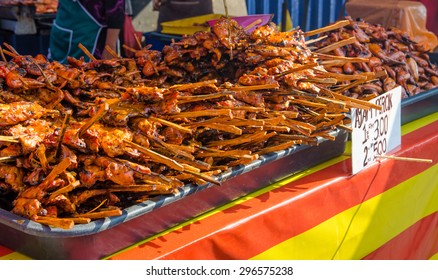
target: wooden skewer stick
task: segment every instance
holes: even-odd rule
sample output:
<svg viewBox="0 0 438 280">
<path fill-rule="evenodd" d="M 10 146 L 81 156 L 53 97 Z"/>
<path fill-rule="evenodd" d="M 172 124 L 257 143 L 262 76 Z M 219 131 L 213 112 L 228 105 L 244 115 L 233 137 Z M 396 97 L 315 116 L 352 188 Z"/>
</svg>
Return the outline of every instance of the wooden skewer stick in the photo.
<svg viewBox="0 0 438 280">
<path fill-rule="evenodd" d="M 49 174 L 39 186 L 40 187 L 43 189 L 45 189 L 56 177 L 57 176 L 63 172 L 69 167 L 72 162 L 73 161 L 69 158 L 64 158 L 60 163 L 53 168 Z"/>
<path fill-rule="evenodd" d="M 138 37 L 136 33 L 134 33 L 134 37 L 138 46 L 139 49 L 143 48 L 142 47 L 141 38 Z"/>
<path fill-rule="evenodd" d="M 139 51 L 135 49 L 128 46 L 124 44 L 122 46 L 124 49 L 134 53 L 137 51 Z"/>
<path fill-rule="evenodd" d="M 2 53 L 7 55 L 13 58 L 14 57 L 18 56 L 14 53 L 5 49 L 2 49 Z"/>
<path fill-rule="evenodd" d="M 58 228 L 67 229 L 72 229 L 74 225 L 74 221 L 72 219 L 68 218 L 59 218 L 42 216 L 38 216 L 36 222 L 49 226 L 58 227 Z"/>
<path fill-rule="evenodd" d="M 325 39 L 329 36 L 325 35 L 323 36 L 322 36 L 318 38 L 306 41 L 305 42 L 306 45 L 309 45 Z"/>
<path fill-rule="evenodd" d="M 415 158 L 403 157 L 399 157 L 388 155 L 376 155 L 377 158 L 391 159 L 396 160 L 405 161 L 418 162 L 431 163 L 433 162 L 432 159 L 425 159 Z"/>
<path fill-rule="evenodd" d="M 181 131 L 185 133 L 192 134 L 193 132 L 192 130 L 177 124 L 160 118 L 157 118 L 152 116 L 148 118 L 150 119 L 149 120 L 161 123 L 162 124 L 176 129 Z"/>
<path fill-rule="evenodd" d="M 343 94 L 336 93 L 326 89 L 319 87 L 321 90 L 327 94 L 331 95 L 334 98 L 338 99 L 342 101 L 347 101 L 356 106 L 361 105 L 368 109 L 373 108 L 377 110 L 381 110 L 383 108 L 382 107 L 373 103 L 366 101 L 342 95 Z"/>
<path fill-rule="evenodd" d="M 107 210 L 103 211 L 90 213 L 80 214 L 74 217 L 83 218 L 98 219 L 113 216 L 118 216 L 122 215 L 122 210 L 118 209 L 110 209 L 112 210 Z"/>
<path fill-rule="evenodd" d="M 212 177 L 202 173 L 192 171 L 187 169 L 187 170 L 183 171 L 190 174 L 191 174 L 204 180 L 208 182 L 212 183 L 216 185 L 221 185 L 221 183 L 219 181 Z"/>
<path fill-rule="evenodd" d="M 299 79 L 300 82 L 319 83 L 322 84 L 335 84 L 337 83 L 337 79 L 333 78 L 305 78 L 303 79 Z"/>
<path fill-rule="evenodd" d="M 346 60 L 342 59 L 328 60 L 324 60 L 319 62 L 320 65 L 325 67 L 338 66 L 342 66 L 348 62 L 354 63 L 353 62 L 359 63 L 364 62 L 368 62 L 363 59 L 364 58 L 355 58 L 353 59 Z M 369 59 L 364 59 L 367 60 Z"/>
<path fill-rule="evenodd" d="M 279 84 L 277 83 L 273 83 L 269 84 L 260 85 L 246 86 L 234 86 L 229 89 L 237 91 L 239 90 L 246 91 L 253 91 L 258 90 L 273 89 L 277 89 L 279 88 Z"/>
<path fill-rule="evenodd" d="M 178 171 L 184 171 L 185 169 L 183 166 L 174 160 L 169 158 L 149 149 L 143 147 L 135 143 L 125 140 L 124 141 L 124 142 L 133 147 L 137 149 L 141 152 L 148 156 L 154 161 L 161 163 L 170 167 Z"/>
<path fill-rule="evenodd" d="M 167 150 L 171 152 L 172 154 L 183 157 L 187 158 L 190 160 L 195 160 L 195 157 L 191 154 L 179 149 L 180 146 L 176 145 L 171 145 L 161 140 L 157 137 L 155 137 L 151 138 Z"/>
<path fill-rule="evenodd" d="M 7 62 L 7 60 L 5 56 L 4 51 L 2 47 L 0 47 L 0 54 L 2 58 L 3 61 L 6 62 Z"/>
<path fill-rule="evenodd" d="M 57 196 L 62 194 L 67 193 L 73 190 L 79 186 L 80 186 L 80 181 L 76 181 L 66 186 L 61 188 L 50 194 L 49 200 L 53 199 Z"/>
<path fill-rule="evenodd" d="M 105 115 L 105 113 L 109 110 L 109 106 L 108 103 L 103 103 L 98 110 L 95 115 L 88 120 L 77 132 L 79 136 L 81 136 L 97 121 Z"/>
<path fill-rule="evenodd" d="M 210 80 L 198 82 L 186 84 L 177 84 L 170 87 L 168 88 L 171 90 L 176 90 L 181 91 L 190 89 L 194 88 L 198 88 L 204 86 L 214 85 L 218 82 L 217 81 L 216 79 L 211 79 L 213 80 Z"/>
<path fill-rule="evenodd" d="M 19 143 L 19 141 L 17 137 L 11 136 L 6 136 L 0 135 L 0 141 L 3 142 L 18 143 Z"/>
<path fill-rule="evenodd" d="M 313 53 L 313 55 L 317 56 L 319 60 L 345 60 L 351 62 L 369 62 L 369 58 L 351 57 L 338 56 L 329 54 L 321 53 Z"/>
<path fill-rule="evenodd" d="M 207 127 L 221 131 L 227 132 L 238 135 L 242 135 L 242 130 L 239 128 L 233 125 L 217 123 L 208 123 L 210 124 L 205 124 L 202 126 Z"/>
<path fill-rule="evenodd" d="M 170 115 L 169 116 L 173 118 L 192 118 L 208 116 L 227 116 L 232 119 L 234 117 L 233 116 L 230 109 L 218 109 L 216 110 L 211 110 L 193 111 L 189 111 L 177 113 Z"/>
<path fill-rule="evenodd" d="M 115 58 L 120 58 L 118 54 L 110 47 L 107 45 L 105 45 L 105 48 L 109 54 Z"/>
<path fill-rule="evenodd" d="M 345 26 L 350 24 L 351 23 L 350 20 L 341 20 L 331 25 L 317 29 L 306 32 L 303 34 L 307 37 L 308 36 L 312 36 L 321 33 L 337 29 Z"/>
<path fill-rule="evenodd" d="M 98 209 L 108 201 L 107 199 L 104 199 L 101 203 L 89 211 L 85 213 L 87 214 L 92 213 L 96 211 Z"/>
<path fill-rule="evenodd" d="M 315 69 L 314 71 L 317 78 L 318 77 L 329 77 L 334 78 L 338 81 L 342 81 L 361 80 L 368 80 L 369 78 L 369 76 L 368 75 L 358 74 L 350 74 L 352 75 L 334 73 L 320 70 Z"/>
<path fill-rule="evenodd" d="M 296 72 L 312 68 L 318 66 L 318 64 L 316 63 L 311 63 L 298 67 L 293 68 L 278 74 L 277 76 L 282 76 L 290 74 Z"/>
<path fill-rule="evenodd" d="M 5 42 L 3 44 L 12 52 L 15 54 L 12 56 L 17 56 L 21 55 L 14 49 L 16 48 L 14 48 L 10 45 Z"/>
<path fill-rule="evenodd" d="M 86 49 L 87 48 L 80 43 L 78 45 L 78 46 L 90 59 L 91 60 L 93 61 L 98 60 Z"/>
<path fill-rule="evenodd" d="M 317 50 L 314 52 L 322 53 L 326 53 L 343 46 L 348 45 L 353 43 L 357 41 L 356 37 L 350 37 L 350 38 L 342 40 L 327 46 Z"/>
<path fill-rule="evenodd" d="M 284 150 L 293 146 L 299 143 L 301 141 L 292 140 L 294 141 L 289 141 L 275 146 L 271 146 L 264 148 L 256 153 L 262 155 L 267 153 L 274 152 L 281 150 Z"/>
<path fill-rule="evenodd" d="M 261 19 L 260 19 L 258 19 L 254 21 L 245 27 L 244 30 L 247 31 L 253 27 L 263 22 L 262 21 Z"/>
<path fill-rule="evenodd" d="M 6 162 L 10 162 L 15 161 L 16 157 L 14 156 L 8 156 L 4 157 L 0 157 L 0 163 Z"/>
<path fill-rule="evenodd" d="M 61 131 L 59 135 L 57 148 L 56 151 L 55 156 L 59 155 L 61 152 L 61 148 L 64 136 L 72 114 L 72 110 L 68 110 L 65 115 L 61 128 Z"/>
<path fill-rule="evenodd" d="M 194 102 L 220 98 L 222 97 L 226 97 L 230 99 L 233 99 L 231 93 L 218 93 L 214 94 L 198 95 L 183 96 L 179 96 L 177 97 L 179 105 L 180 104 Z"/>
</svg>

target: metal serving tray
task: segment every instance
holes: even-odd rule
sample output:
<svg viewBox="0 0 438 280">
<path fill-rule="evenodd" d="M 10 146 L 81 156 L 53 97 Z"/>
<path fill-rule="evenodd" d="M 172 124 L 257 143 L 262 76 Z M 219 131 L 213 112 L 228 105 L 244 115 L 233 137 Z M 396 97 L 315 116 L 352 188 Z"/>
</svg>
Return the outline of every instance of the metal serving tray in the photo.
<svg viewBox="0 0 438 280">
<path fill-rule="evenodd" d="M 436 112 L 438 112 L 438 86 L 436 88 L 426 91 L 420 93 L 416 95 L 406 98 L 401 101 L 401 123 L 404 124 L 408 123 L 412 121 Z M 438 53 L 430 53 L 429 56 L 431 62 L 438 65 Z"/>
<path fill-rule="evenodd" d="M 198 187 L 187 185 L 182 188 L 180 194 L 162 196 L 153 201 L 148 201 L 123 209 L 123 215 L 97 220 L 85 225 L 75 225 L 73 229 L 67 230 L 45 226 L 0 209 L 0 244 L 36 259 L 97 259 L 102 258 L 175 225 L 242 196 L 264 187 L 290 175 L 307 169 L 331 158 L 341 155 L 345 150 L 348 133 L 343 130 L 336 130 L 331 133 L 336 137 L 334 141 L 319 139 L 317 146 L 298 145 L 285 150 L 265 155 L 249 164 L 244 166 L 238 166 L 225 172 L 218 178 L 222 184 L 218 186 L 209 183 Z"/>
</svg>

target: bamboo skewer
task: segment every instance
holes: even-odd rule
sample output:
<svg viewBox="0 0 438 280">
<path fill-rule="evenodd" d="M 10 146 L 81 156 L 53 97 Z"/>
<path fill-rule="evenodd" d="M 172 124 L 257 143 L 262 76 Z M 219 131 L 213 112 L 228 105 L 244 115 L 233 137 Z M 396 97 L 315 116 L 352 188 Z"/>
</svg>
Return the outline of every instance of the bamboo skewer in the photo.
<svg viewBox="0 0 438 280">
<path fill-rule="evenodd" d="M 114 216 L 118 216 L 122 215 L 122 210 L 118 209 L 109 209 L 111 210 L 107 210 L 96 212 L 91 213 L 79 214 L 75 215 L 74 217 L 78 218 L 82 218 L 97 219 L 109 217 Z"/>
<path fill-rule="evenodd" d="M 124 140 L 125 143 L 137 149 L 149 157 L 154 161 L 161 163 L 170 167 L 178 171 L 184 171 L 184 167 L 180 164 L 174 160 L 164 156 L 156 152 L 149 149 L 143 147 L 137 144 L 127 140 Z"/>
<path fill-rule="evenodd" d="M 193 83 L 183 84 L 179 84 L 169 87 L 169 90 L 174 90 L 183 91 L 195 88 L 199 88 L 204 86 L 208 86 L 215 85 L 218 81 L 214 79 L 212 80 L 210 80 Z"/>
<path fill-rule="evenodd" d="M 375 155 L 376 158 L 387 159 L 397 160 L 402 161 L 416 162 L 421 163 L 433 163 L 433 160 L 431 159 L 414 158 L 408 157 L 401 157 L 390 155 Z M 342 155 L 347 156 L 352 156 L 352 154 L 350 153 L 345 153 Z"/>
<path fill-rule="evenodd" d="M 204 180 L 208 182 L 212 183 L 216 185 L 221 185 L 221 183 L 219 181 L 212 177 L 202 173 L 196 172 L 189 170 L 185 170 L 184 172 L 191 174 Z"/>
<path fill-rule="evenodd" d="M 92 213 L 96 211 L 98 209 L 108 201 L 109 200 L 105 199 L 101 201 L 97 206 L 90 210 L 91 211 L 86 212 L 86 214 Z"/>
<path fill-rule="evenodd" d="M 326 53 L 341 47 L 347 45 L 351 44 L 357 41 L 356 37 L 350 37 L 350 38 L 342 40 L 327 46 L 317 50 L 314 52 L 321 53 Z"/>
<path fill-rule="evenodd" d="M 4 157 L 0 157 L 0 163 L 8 162 L 12 162 L 16 160 L 17 157 L 13 156 L 8 156 Z"/>
<path fill-rule="evenodd" d="M 322 84 L 336 84 L 338 81 L 336 79 L 332 78 L 318 78 L 314 77 L 316 78 L 304 78 L 299 80 L 299 82 L 317 83 Z"/>
<path fill-rule="evenodd" d="M 262 131 L 251 135 L 245 135 L 231 139 L 226 140 L 214 141 L 209 142 L 207 146 L 209 147 L 220 146 L 233 146 L 246 143 L 255 141 L 255 140 L 260 138 L 266 136 L 266 132 Z"/>
<path fill-rule="evenodd" d="M 63 120 L 63 122 L 61 127 L 61 131 L 58 139 L 58 143 L 55 155 L 55 157 L 59 154 L 61 153 L 62 141 L 63 143 L 64 136 L 67 129 L 67 126 L 70 121 L 70 119 L 72 112 L 70 109 L 69 111 L 67 111 Z"/>
<path fill-rule="evenodd" d="M 239 128 L 233 125 L 218 123 L 209 123 L 202 126 L 207 127 L 221 131 L 227 132 L 238 135 L 242 135 L 242 129 Z"/>
<path fill-rule="evenodd" d="M 433 163 L 432 159 L 424 159 L 416 158 L 404 157 L 400 157 L 388 155 L 376 155 L 377 158 L 391 159 L 395 160 L 406 161 L 414 162 L 429 163 Z"/>
<path fill-rule="evenodd" d="M 39 186 L 40 187 L 43 189 L 45 189 L 59 174 L 63 172 L 69 167 L 72 162 L 70 158 L 64 158 L 59 164 L 55 166 L 49 174 Z"/>
<path fill-rule="evenodd" d="M 120 57 L 112 48 L 107 45 L 105 45 L 105 49 L 109 54 L 115 58 L 120 58 Z"/>
<path fill-rule="evenodd" d="M 315 53 L 314 51 L 313 55 L 315 55 L 320 61 L 331 60 L 342 60 L 350 62 L 369 62 L 369 58 L 351 57 L 338 56 L 324 53 Z"/>
<path fill-rule="evenodd" d="M 19 143 L 19 140 L 17 139 L 20 139 L 14 136 L 6 136 L 0 135 L 0 141 L 3 142 L 18 143 Z"/>
<path fill-rule="evenodd" d="M 72 229 L 74 225 L 74 221 L 72 219 L 68 218 L 58 218 L 43 216 L 38 216 L 36 221 L 39 223 L 49 226 L 58 227 L 58 228 L 67 229 Z"/>
<path fill-rule="evenodd" d="M 328 26 L 313 30 L 312 31 L 304 32 L 304 35 L 307 37 L 322 33 L 341 28 L 350 24 L 351 24 L 351 21 L 349 20 L 342 20 Z"/>
<path fill-rule="evenodd" d="M 246 86 L 234 86 L 230 87 L 230 90 L 239 91 L 253 91 L 260 90 L 273 89 L 277 89 L 279 88 L 279 84 L 277 83 L 273 83 L 269 84 L 260 85 Z"/>
<path fill-rule="evenodd" d="M 187 158 L 192 161 L 195 160 L 195 157 L 191 154 L 179 149 L 179 146 L 173 145 L 168 144 L 160 140 L 159 138 L 155 137 L 152 139 L 169 151 L 173 154 L 177 156 L 179 156 Z"/>
<path fill-rule="evenodd" d="M 316 77 L 320 76 L 324 77 L 328 77 L 335 78 L 338 82 L 341 81 L 361 80 L 367 80 L 369 79 L 369 75 L 365 74 L 350 74 L 352 75 L 334 73 L 320 70 L 315 69 L 314 71 L 316 75 Z"/>
<path fill-rule="evenodd" d="M 214 93 L 216 94 L 202 95 L 198 95 L 182 96 L 178 96 L 178 103 L 182 104 L 186 103 L 202 101 L 224 97 L 229 97 L 227 98 L 233 99 L 231 93 Z"/>
<path fill-rule="evenodd" d="M 358 99 L 357 99 L 342 95 L 343 94 L 336 93 L 326 89 L 320 88 L 323 92 L 325 92 L 335 98 L 343 101 L 347 101 L 351 104 L 353 104 L 352 106 L 360 107 L 364 107 L 369 109 L 372 108 L 377 110 L 381 110 L 382 108 L 381 106 L 374 104 L 370 102 Z"/>
<path fill-rule="evenodd" d="M 277 74 L 278 77 L 284 76 L 289 74 L 301 71 L 314 68 L 314 67 L 318 66 L 318 63 L 309 63 L 298 67 L 292 68 L 288 70 L 281 73 Z"/>
<path fill-rule="evenodd" d="M 136 33 L 134 33 L 134 37 L 138 46 L 139 49 L 143 48 L 142 47 L 141 39 L 138 37 Z"/>
<path fill-rule="evenodd" d="M 4 51 L 2 47 L 0 47 L 0 54 L 2 58 L 3 61 L 6 62 L 7 62 L 7 60 L 5 56 Z"/>
<path fill-rule="evenodd" d="M 13 57 L 21 55 L 16 51 L 16 49 L 7 43 L 5 42 L 2 43 L 12 52 L 12 55 L 11 56 Z"/>
<path fill-rule="evenodd" d="M 261 19 L 258 19 L 254 21 L 247 25 L 244 29 L 246 31 L 247 31 L 259 24 L 263 22 L 262 21 Z"/>
<path fill-rule="evenodd" d="M 62 194 L 67 193 L 71 191 L 80 186 L 80 181 L 76 181 L 66 186 L 61 188 L 50 194 L 49 199 L 49 200 L 53 199 L 57 196 Z"/>
<path fill-rule="evenodd" d="M 262 155 L 265 154 L 282 150 L 284 150 L 293 146 L 300 143 L 300 141 L 290 141 L 274 146 L 272 146 L 264 148 L 256 153 Z"/>
<path fill-rule="evenodd" d="M 325 35 L 314 39 L 309 40 L 305 42 L 306 45 L 310 45 L 314 43 L 318 42 L 327 38 L 329 36 Z"/>
<path fill-rule="evenodd" d="M 92 125 L 105 115 L 108 110 L 109 110 L 109 106 L 108 103 L 103 103 L 98 110 L 95 115 L 88 120 L 78 131 L 77 133 L 80 138 L 85 132 L 85 131 L 89 129 Z"/>
<path fill-rule="evenodd" d="M 191 129 L 187 128 L 169 121 L 159 118 L 151 116 L 150 115 L 149 120 L 161 123 L 162 124 L 176 129 L 185 133 L 192 134 L 193 132 Z"/>
<path fill-rule="evenodd" d="M 98 60 L 88 51 L 88 49 L 80 43 L 79 42 L 78 46 L 90 59 L 90 60 L 94 61 Z"/>
<path fill-rule="evenodd" d="M 216 110 L 209 110 L 191 111 L 176 113 L 169 116 L 169 117 L 174 118 L 193 118 L 209 116 L 228 116 L 232 120 L 233 116 L 230 109 L 218 109 Z"/>
<path fill-rule="evenodd" d="M 222 106 L 218 106 L 215 108 L 222 109 L 228 109 L 234 111 L 241 111 L 239 110 L 250 112 L 264 112 L 265 110 L 265 108 L 260 107 L 244 106 L 228 107 Z"/>
</svg>

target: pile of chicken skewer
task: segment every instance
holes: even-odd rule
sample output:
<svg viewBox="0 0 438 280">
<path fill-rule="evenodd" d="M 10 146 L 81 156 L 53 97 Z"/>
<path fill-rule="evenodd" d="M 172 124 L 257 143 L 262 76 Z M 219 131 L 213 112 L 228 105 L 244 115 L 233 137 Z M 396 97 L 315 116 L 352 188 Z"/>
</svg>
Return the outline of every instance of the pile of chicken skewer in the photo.
<svg viewBox="0 0 438 280">
<path fill-rule="evenodd" d="M 199 32 L 172 44 L 160 52 L 144 48 L 135 52 L 135 59 L 116 57 L 110 60 L 97 60 L 84 50 L 91 61 L 69 58 L 69 66 L 49 61 L 40 55 L 34 57 L 18 55 L 11 47 L 1 49 L 3 58 L 0 68 L 2 91 L 0 97 L 0 201 L 2 208 L 40 223 L 65 228 L 97 219 L 121 214 L 124 207 L 161 195 L 176 193 L 180 187 L 190 183 L 197 185 L 208 183 L 219 184 L 215 176 L 233 166 L 249 163 L 264 154 L 286 149 L 297 144 L 315 144 L 318 137 L 334 140 L 333 129 L 345 127 L 349 121 L 346 115 L 351 108 L 381 108 L 366 101 L 374 95 L 358 99 L 345 96 L 333 89 L 340 81 L 356 81 L 365 82 L 376 78 L 376 73 L 363 73 L 359 75 L 332 75 L 319 65 L 319 59 L 307 48 L 303 33 L 300 29 L 280 33 L 274 24 L 263 26 L 249 34 L 233 20 L 224 17 L 213 27 L 211 32 Z"/>
</svg>

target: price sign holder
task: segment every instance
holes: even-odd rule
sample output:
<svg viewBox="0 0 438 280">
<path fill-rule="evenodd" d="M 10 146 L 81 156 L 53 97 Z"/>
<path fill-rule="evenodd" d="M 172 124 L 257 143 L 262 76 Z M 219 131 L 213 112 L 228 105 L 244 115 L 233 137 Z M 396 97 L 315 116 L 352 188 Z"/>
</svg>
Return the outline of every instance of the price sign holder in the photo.
<svg viewBox="0 0 438 280">
<path fill-rule="evenodd" d="M 352 127 L 352 173 L 355 174 L 370 165 L 378 159 L 378 156 L 386 154 L 401 144 L 401 87 L 399 86 L 369 101 L 382 107 L 382 110 L 371 109 L 367 110 L 361 109 L 351 109 Z"/>
</svg>

